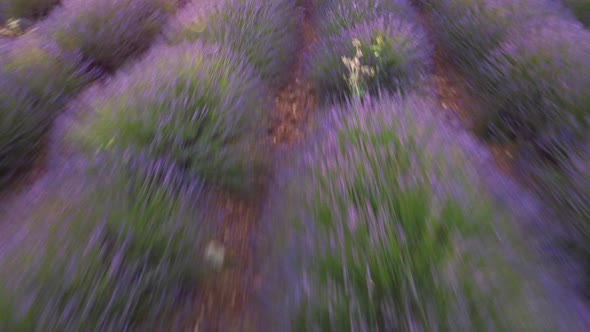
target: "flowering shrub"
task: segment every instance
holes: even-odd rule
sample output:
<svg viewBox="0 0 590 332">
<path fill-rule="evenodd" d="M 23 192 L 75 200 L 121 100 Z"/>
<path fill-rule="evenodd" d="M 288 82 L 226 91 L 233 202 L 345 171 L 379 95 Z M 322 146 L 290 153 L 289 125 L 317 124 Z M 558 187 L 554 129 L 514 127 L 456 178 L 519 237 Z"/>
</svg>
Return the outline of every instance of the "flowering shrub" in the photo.
<svg viewBox="0 0 590 332">
<path fill-rule="evenodd" d="M 513 30 L 517 26 L 532 20 L 542 20 L 547 17 L 560 15 L 564 13 L 563 9 L 557 4 L 543 0 L 438 0 L 434 2 L 434 24 L 441 37 L 443 45 L 447 50 L 454 61 L 464 70 L 468 72 L 479 64 L 479 62 L 507 36 L 509 31 Z"/>
<path fill-rule="evenodd" d="M 289 69 L 300 46 L 302 37 L 299 27 L 299 22 L 302 18 L 302 12 L 297 9 L 292 1 L 286 0 L 263 1 L 259 0 L 229 0 L 220 8 L 213 13 L 208 22 L 204 31 L 203 40 L 229 46 L 235 52 L 244 56 L 254 67 L 262 78 L 273 84 L 284 84 L 289 74 Z"/>
<path fill-rule="evenodd" d="M 10 78 L 14 84 L 24 86 L 29 89 L 36 101 L 49 105 L 53 105 L 60 102 L 74 94 L 97 76 L 88 68 L 88 64 L 83 62 L 78 54 L 64 52 L 51 43 L 41 41 L 39 36 L 29 34 L 19 38 L 11 45 L 5 49 L 0 50 L 1 59 L 0 64 L 0 74 Z"/>
<path fill-rule="evenodd" d="M 8 47 L 0 50 L 0 183 L 4 184 L 14 173 L 30 164 L 39 148 L 42 135 L 50 125 L 52 119 L 65 100 L 90 80 L 92 76 L 84 72 L 84 66 L 77 62 L 75 57 L 70 57 L 53 47 L 27 35 L 22 36 Z"/>
<path fill-rule="evenodd" d="M 60 213 L 61 220 L 54 220 L 53 225 L 60 225 L 60 231 L 51 238 L 43 255 L 25 270 L 24 281 L 17 290 L 19 305 L 13 304 L 14 308 L 24 308 L 23 313 L 13 315 L 3 328 L 10 330 L 79 331 L 168 330 L 167 319 L 174 314 L 172 310 L 179 301 L 190 300 L 199 281 L 199 273 L 204 270 L 197 253 L 204 228 L 202 208 L 199 204 L 199 193 L 189 186 L 171 189 L 150 174 L 153 170 L 160 171 L 162 167 L 145 160 L 141 161 L 142 177 L 138 177 L 134 170 L 118 160 L 122 154 L 99 166 L 100 184 L 93 184 L 75 210 Z M 27 305 L 21 306 L 26 298 L 34 299 Z M 169 175 L 166 181 L 174 181 L 174 175 Z"/>
<path fill-rule="evenodd" d="M 571 10 L 574 14 L 586 27 L 590 26 L 590 1 L 586 0 L 564 0 L 565 5 Z"/>
<path fill-rule="evenodd" d="M 590 56 L 590 32 L 577 23 L 559 19 L 549 19 L 533 24 L 514 33 L 494 51 L 490 55 L 479 69 L 480 78 L 476 87 L 485 103 L 486 108 L 479 119 L 479 126 L 497 138 L 514 140 L 519 143 L 528 144 L 532 143 L 546 155 L 556 158 L 563 155 L 568 143 L 575 139 L 576 135 L 584 133 L 590 113 Z"/>
<path fill-rule="evenodd" d="M 278 189 L 278 198 L 269 209 L 269 224 L 276 226 L 274 237 L 280 241 L 280 264 L 285 270 L 285 278 L 280 281 L 279 297 L 288 304 L 280 309 L 292 308 L 289 319 L 301 331 L 339 331 L 478 330 L 512 330 L 511 326 L 523 327 L 526 315 L 519 306 L 518 288 L 504 264 L 492 257 L 508 243 L 495 243 L 488 227 L 502 215 L 498 209 L 491 210 L 490 198 L 476 186 L 475 175 L 449 141 L 435 130 L 427 113 L 435 107 L 433 102 L 410 96 L 404 99 L 385 96 L 377 100 L 353 101 L 326 111 L 327 119 L 320 124 L 318 136 L 312 138 L 290 170 L 288 181 Z M 494 302 L 485 298 L 493 293 Z M 482 279 L 472 279 L 475 272 Z M 512 316 L 513 309 L 520 313 Z"/>
<path fill-rule="evenodd" d="M 144 153 L 153 158 L 167 160 L 190 175 L 200 177 L 211 184 L 220 184 L 235 190 L 251 190 L 264 166 L 264 155 L 259 147 L 268 113 L 271 107 L 263 85 L 250 66 L 223 48 L 196 43 L 179 45 L 171 48 L 162 47 L 153 52 L 110 86 L 107 94 L 94 103 L 95 114 L 81 129 L 81 139 L 94 150 L 130 150 L 134 153 Z"/>
<path fill-rule="evenodd" d="M 430 44 L 423 30 L 417 26 L 390 16 L 386 16 L 368 24 L 361 24 L 337 37 L 324 38 L 313 47 L 308 63 L 311 79 L 315 82 L 320 99 L 327 100 L 334 99 L 341 100 L 354 94 L 355 86 L 350 83 L 351 71 L 347 59 L 357 59 L 358 66 L 365 68 L 369 71 L 373 71 L 373 75 L 363 75 L 358 77 L 359 82 L 354 83 L 365 88 L 369 92 L 374 92 L 380 88 L 391 91 L 407 91 L 419 84 L 420 78 L 430 70 L 432 53 Z M 355 40 L 359 41 L 357 45 L 352 44 Z"/>
<path fill-rule="evenodd" d="M 317 26 L 318 34 L 325 37 L 338 35 L 344 31 L 353 28 L 360 23 L 373 21 L 381 17 L 392 14 L 400 18 L 404 18 L 414 22 L 418 17 L 407 0 L 368 0 L 364 1 L 352 0 L 326 0 L 318 3 L 314 8 L 316 14 L 315 23 Z"/>
<path fill-rule="evenodd" d="M 190 42 L 203 38 L 203 34 L 209 23 L 210 16 L 225 3 L 214 0 L 200 0 L 198 1 L 192 1 L 185 5 L 169 23 L 165 28 L 163 32 L 164 41 L 169 44 L 173 45 L 189 41 Z"/>
<path fill-rule="evenodd" d="M 50 9 L 59 4 L 62 0 L 4 0 L 0 5 L 0 24 L 1 24 L 10 18 L 34 18 L 42 16 L 48 13 Z"/>
<path fill-rule="evenodd" d="M 41 136 L 45 131 L 50 122 L 50 113 L 45 110 L 37 103 L 33 94 L 26 88 L 16 85 L 13 81 L 6 77 L 0 75 L 0 185 L 4 185 L 18 170 L 30 164 L 32 160 L 32 155 L 39 149 Z"/>
<path fill-rule="evenodd" d="M 173 0 L 64 0 L 64 7 L 49 17 L 40 28 L 41 31 L 46 31 L 50 38 L 55 39 L 59 46 L 67 50 L 79 50 L 84 57 L 105 70 L 113 70 L 119 67 L 131 56 L 146 50 L 156 35 L 160 32 L 168 17 L 176 9 Z"/>
</svg>

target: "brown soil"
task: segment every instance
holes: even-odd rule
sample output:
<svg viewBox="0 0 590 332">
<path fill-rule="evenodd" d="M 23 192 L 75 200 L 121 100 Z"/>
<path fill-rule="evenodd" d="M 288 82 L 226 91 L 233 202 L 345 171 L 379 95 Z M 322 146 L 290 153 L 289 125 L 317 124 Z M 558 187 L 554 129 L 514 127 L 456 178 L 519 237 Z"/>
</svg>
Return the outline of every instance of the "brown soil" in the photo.
<svg viewBox="0 0 590 332">
<path fill-rule="evenodd" d="M 225 195 L 219 195 L 220 212 L 224 217 L 214 239 L 223 244 L 226 252 L 227 265 L 216 275 L 209 278 L 200 296 L 198 312 L 194 331 L 263 331 L 261 311 L 256 295 L 263 285 L 264 279 L 261 270 L 261 266 L 256 260 L 265 255 L 256 253 L 257 234 L 259 227 L 258 222 L 267 193 L 263 191 L 254 201 L 233 199 Z M 308 117 L 315 109 L 317 104 L 313 87 L 305 78 L 303 69 L 304 55 L 315 37 L 307 11 L 303 23 L 303 43 L 292 69 L 292 77 L 289 83 L 275 94 L 275 104 L 272 122 L 268 131 L 270 140 L 275 150 L 281 148 L 288 148 L 302 139 Z M 308 4 L 305 9 L 310 9 Z"/>
</svg>

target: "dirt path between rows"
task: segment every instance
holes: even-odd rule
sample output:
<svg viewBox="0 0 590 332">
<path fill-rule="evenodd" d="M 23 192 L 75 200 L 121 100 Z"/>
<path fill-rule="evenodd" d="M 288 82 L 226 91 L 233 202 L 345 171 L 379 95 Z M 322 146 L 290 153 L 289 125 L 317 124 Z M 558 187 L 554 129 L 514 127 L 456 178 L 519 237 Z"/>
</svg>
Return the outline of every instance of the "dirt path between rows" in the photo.
<svg viewBox="0 0 590 332">
<path fill-rule="evenodd" d="M 568 236 L 563 221 L 550 210 L 526 183 L 527 174 L 517 163 L 515 153 L 511 147 L 498 145 L 484 141 L 471 132 L 473 111 L 477 108 L 477 104 L 469 93 L 466 81 L 455 67 L 440 43 L 428 13 L 419 9 L 421 23 L 435 47 L 433 83 L 442 114 L 440 114 L 442 122 L 441 127 L 448 127 L 449 134 L 454 135 L 475 166 L 482 181 L 499 202 L 510 209 L 516 220 L 520 221 L 518 228 L 525 237 L 526 245 L 532 248 L 538 259 L 536 272 L 547 297 L 542 300 L 553 303 L 552 307 L 556 312 L 550 317 L 538 317 L 552 323 L 562 331 L 586 331 L 590 323 L 590 305 L 582 293 L 584 271 L 578 260 L 561 245 Z"/>
<path fill-rule="evenodd" d="M 264 285 L 265 279 L 262 270 L 262 264 L 258 260 L 265 256 L 257 251 L 260 240 L 259 235 L 260 226 L 258 222 L 268 196 L 264 189 L 254 201 L 238 200 L 221 196 L 220 202 L 223 221 L 217 231 L 215 240 L 223 245 L 228 263 L 218 274 L 207 278 L 206 284 L 199 298 L 199 310 L 194 330 L 203 332 L 260 331 L 266 330 L 260 299 L 257 295 Z M 292 69 L 292 76 L 287 85 L 276 93 L 272 121 L 268 133 L 274 151 L 289 149 L 294 144 L 301 140 L 310 114 L 314 112 L 317 104 L 314 89 L 304 76 L 304 56 L 315 37 L 310 20 L 311 1 L 306 1 L 304 19 L 302 24 L 303 42 Z"/>
</svg>

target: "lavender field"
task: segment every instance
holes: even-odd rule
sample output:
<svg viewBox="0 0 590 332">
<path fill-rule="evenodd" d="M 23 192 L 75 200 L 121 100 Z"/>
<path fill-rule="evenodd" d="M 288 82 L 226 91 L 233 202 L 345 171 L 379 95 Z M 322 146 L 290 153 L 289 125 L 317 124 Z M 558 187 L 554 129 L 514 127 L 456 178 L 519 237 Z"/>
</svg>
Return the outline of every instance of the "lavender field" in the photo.
<svg viewBox="0 0 590 332">
<path fill-rule="evenodd" d="M 0 0 L 0 332 L 38 331 L 587 331 L 590 324 L 590 33 L 588 26 L 589 5 L 579 0 Z"/>
</svg>

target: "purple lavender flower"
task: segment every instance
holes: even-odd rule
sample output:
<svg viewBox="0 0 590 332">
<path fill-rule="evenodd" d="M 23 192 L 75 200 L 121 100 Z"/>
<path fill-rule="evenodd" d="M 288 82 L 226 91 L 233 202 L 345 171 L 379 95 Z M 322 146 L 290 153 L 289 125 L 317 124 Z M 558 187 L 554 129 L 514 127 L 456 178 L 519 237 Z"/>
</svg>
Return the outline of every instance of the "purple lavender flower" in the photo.
<svg viewBox="0 0 590 332">
<path fill-rule="evenodd" d="M 513 30 L 518 26 L 534 20 L 543 20 L 547 17 L 556 16 L 565 16 L 566 12 L 558 3 L 544 0 L 438 0 L 432 2 L 435 29 L 440 34 L 443 45 L 450 54 L 452 60 L 468 73 L 477 66 L 481 60 L 507 36 L 509 31 Z"/>
<path fill-rule="evenodd" d="M 29 165 L 33 159 L 32 155 L 39 150 L 41 137 L 47 128 L 50 122 L 50 112 L 45 111 L 36 101 L 34 94 L 25 87 L 20 86 L 6 76 L 0 75 L 0 185 L 4 185 L 16 172 Z"/>
<path fill-rule="evenodd" d="M 520 302 L 513 299 L 505 300 L 501 306 L 481 305 L 465 310 L 461 305 L 467 301 L 486 301 L 484 289 L 496 291 L 505 285 L 493 284 L 499 279 L 485 280 L 486 288 L 474 282 L 472 268 L 479 273 L 490 268 L 497 278 L 502 278 L 498 264 L 469 266 L 469 257 L 479 257 L 482 249 L 468 245 L 470 236 L 481 245 L 483 240 L 493 238 L 484 230 L 499 214 L 499 210 L 492 211 L 490 198 L 479 188 L 476 175 L 453 145 L 452 136 L 442 136 L 431 112 L 436 112 L 435 102 L 412 95 L 404 98 L 381 95 L 379 99 L 356 100 L 327 109 L 315 134 L 289 169 L 287 182 L 277 188 L 274 202 L 269 205 L 267 221 L 279 242 L 276 264 L 281 267 L 280 289 L 275 292 L 287 309 L 278 314 L 285 321 L 294 323 L 297 330 L 348 331 L 388 331 L 420 329 L 474 330 L 484 326 L 510 330 L 515 318 L 522 325 L 522 315 L 510 317 L 509 311 Z M 506 243 L 495 243 L 492 250 L 500 250 Z M 447 267 L 452 271 L 462 271 L 456 276 L 447 275 Z M 484 256 L 487 263 L 494 261 L 486 250 Z M 500 319 L 493 319 L 496 309 L 503 313 Z M 462 259 L 453 255 L 460 250 Z"/>
<path fill-rule="evenodd" d="M 299 28 L 299 23 L 302 18 L 302 12 L 296 8 L 292 1 L 284 0 L 267 1 L 255 0 L 230 0 L 212 14 L 207 22 L 205 29 L 202 35 L 202 39 L 209 42 L 213 42 L 228 46 L 238 54 L 243 55 L 254 67 L 262 78 L 273 84 L 284 84 L 290 75 L 290 65 L 294 62 L 297 51 L 301 44 L 302 34 Z"/>
<path fill-rule="evenodd" d="M 123 74 L 111 85 L 107 94 L 94 103 L 96 115 L 82 131 L 82 137 L 93 149 L 128 150 L 143 153 L 156 159 L 167 159 L 190 176 L 200 177 L 210 184 L 220 184 L 234 190 L 251 190 L 264 168 L 264 154 L 260 148 L 264 126 L 271 106 L 265 87 L 251 67 L 232 53 L 221 47 L 197 43 L 157 48 L 127 73 Z"/>
<path fill-rule="evenodd" d="M 577 18 L 581 22 L 588 28 L 590 25 L 590 1 L 586 0 L 564 0 L 565 5 L 570 9 Z"/>
<path fill-rule="evenodd" d="M 51 42 L 43 41 L 40 36 L 30 33 L 17 39 L 7 47 L 0 50 L 0 74 L 9 77 L 14 83 L 27 87 L 40 102 L 52 105 L 56 104 L 73 95 L 97 76 L 89 67 L 87 63 L 83 62 L 80 55 L 72 52 L 65 52 Z"/>
<path fill-rule="evenodd" d="M 340 34 L 344 31 L 355 27 L 356 24 L 373 21 L 381 17 L 392 14 L 400 18 L 416 21 L 417 17 L 415 11 L 406 0 L 367 0 L 363 1 L 355 0 L 328 0 L 324 1 L 317 1 L 314 8 L 315 16 L 315 20 L 319 34 L 326 37 Z"/>
<path fill-rule="evenodd" d="M 163 27 L 168 17 L 175 9 L 175 1 L 171 0 L 65 0 L 63 8 L 52 13 L 40 26 L 40 30 L 46 33 L 48 38 L 55 39 L 59 46 L 67 50 L 79 50 L 84 57 L 103 69 L 110 71 L 119 67 L 131 56 L 145 51 Z"/>
<path fill-rule="evenodd" d="M 43 42 L 31 34 L 20 37 L 5 48 L 0 49 L 0 80 L 1 84 L 0 103 L 0 183 L 4 183 L 16 172 L 31 163 L 41 144 L 41 138 L 50 125 L 51 121 L 65 101 L 94 77 L 86 72 L 85 67 L 76 57 L 61 51 L 50 43 Z"/>
<path fill-rule="evenodd" d="M 577 22 L 555 18 L 533 23 L 512 33 L 497 49 L 493 51 L 479 69 L 480 77 L 477 88 L 487 106 L 479 119 L 481 128 L 486 128 L 495 138 L 515 140 L 526 145 L 532 143 L 550 157 L 555 158 L 563 154 L 570 141 L 575 141 L 577 135 L 585 132 L 590 111 L 590 33 Z"/>
<path fill-rule="evenodd" d="M 188 187 L 172 188 L 166 186 L 150 172 L 162 173 L 163 167 L 144 160 L 141 166 L 144 177 L 129 173 L 134 170 L 118 158 L 122 155 L 112 155 L 111 159 L 100 165 L 100 180 L 87 180 L 82 199 L 76 197 L 75 209 L 64 209 L 51 221 L 53 225 L 60 225 L 60 232 L 56 232 L 48 238 L 47 250 L 36 257 L 37 261 L 24 268 L 17 300 L 12 306 L 26 309 L 24 317 L 15 316 L 0 320 L 3 328 L 14 330 L 24 326 L 46 331 L 96 330 L 107 331 L 142 330 L 165 330 L 170 328 L 170 308 L 178 309 L 178 302 L 191 300 L 199 282 L 199 275 L 204 271 L 204 264 L 197 253 L 206 229 L 203 200 L 199 194 Z M 29 298 L 33 300 L 26 307 L 21 304 Z"/>
</svg>

